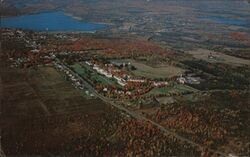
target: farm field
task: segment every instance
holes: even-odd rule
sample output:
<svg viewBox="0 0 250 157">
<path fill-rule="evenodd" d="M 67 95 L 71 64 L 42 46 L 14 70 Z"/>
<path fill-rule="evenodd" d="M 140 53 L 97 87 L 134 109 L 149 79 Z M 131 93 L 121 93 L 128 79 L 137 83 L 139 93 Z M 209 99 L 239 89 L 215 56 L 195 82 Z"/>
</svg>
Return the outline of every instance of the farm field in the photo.
<svg viewBox="0 0 250 157">
<path fill-rule="evenodd" d="M 1 125 L 2 146 L 6 155 L 13 155 L 36 154 L 36 152 L 45 155 L 50 152 L 61 152 L 60 145 L 63 144 L 69 143 L 71 139 L 80 134 L 86 136 L 91 129 L 89 124 L 78 121 L 77 117 L 81 119 L 85 117 L 85 122 L 91 121 L 93 127 L 97 124 L 95 118 L 108 112 L 112 112 L 109 107 L 100 100 L 96 99 L 89 100 L 85 99 L 79 91 L 74 88 L 70 83 L 65 81 L 61 75 L 52 67 L 42 67 L 37 70 L 31 69 L 27 70 L 7 69 L 1 68 L 1 73 L 3 86 L 3 98 L 1 106 L 2 117 L 0 121 Z M 19 130 L 17 132 L 13 130 Z"/>
</svg>

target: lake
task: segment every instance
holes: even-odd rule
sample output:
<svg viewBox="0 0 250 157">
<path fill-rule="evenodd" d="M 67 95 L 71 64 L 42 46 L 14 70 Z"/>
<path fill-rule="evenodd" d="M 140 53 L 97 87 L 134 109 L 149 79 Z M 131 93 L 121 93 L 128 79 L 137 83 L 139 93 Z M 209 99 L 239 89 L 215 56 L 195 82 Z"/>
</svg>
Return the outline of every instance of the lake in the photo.
<svg viewBox="0 0 250 157">
<path fill-rule="evenodd" d="M 47 30 L 51 32 L 56 31 L 77 31 L 90 32 L 99 30 L 104 29 L 108 26 L 107 25 L 103 24 L 84 22 L 83 22 L 71 16 L 67 15 L 60 11 L 56 11 L 58 12 L 51 12 L 28 15 L 25 15 L 13 17 L 7 17 L 1 18 L 1 28 L 16 28 L 27 29 L 37 31 L 45 31 Z"/>
</svg>

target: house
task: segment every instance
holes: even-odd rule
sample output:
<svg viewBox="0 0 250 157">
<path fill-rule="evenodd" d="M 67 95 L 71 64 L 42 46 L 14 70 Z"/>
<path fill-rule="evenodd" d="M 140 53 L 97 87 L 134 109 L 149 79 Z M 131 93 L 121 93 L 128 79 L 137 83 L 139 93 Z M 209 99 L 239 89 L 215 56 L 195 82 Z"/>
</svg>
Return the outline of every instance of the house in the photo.
<svg viewBox="0 0 250 157">
<path fill-rule="evenodd" d="M 200 84 L 200 78 L 198 77 L 186 77 L 187 83 L 190 84 Z"/>
<path fill-rule="evenodd" d="M 118 83 L 119 85 L 124 86 L 126 85 L 126 82 L 124 81 L 120 81 L 119 79 Z"/>
<path fill-rule="evenodd" d="M 109 90 L 106 88 L 104 88 L 103 91 L 106 92 Z"/>
<path fill-rule="evenodd" d="M 144 79 L 140 79 L 132 78 L 127 80 L 130 82 L 138 82 L 142 83 L 146 81 Z"/>
<path fill-rule="evenodd" d="M 164 86 L 168 85 L 168 82 L 153 82 L 153 84 L 155 87 Z"/>
<path fill-rule="evenodd" d="M 182 74 L 181 76 L 177 78 L 177 81 L 182 84 L 185 84 L 187 82 L 185 78 L 183 76 L 182 78 Z"/>
<path fill-rule="evenodd" d="M 85 63 L 90 66 L 92 66 L 92 63 L 87 61 Z"/>
<path fill-rule="evenodd" d="M 37 49 L 34 49 L 30 51 L 33 53 L 39 53 L 41 51 Z"/>
</svg>

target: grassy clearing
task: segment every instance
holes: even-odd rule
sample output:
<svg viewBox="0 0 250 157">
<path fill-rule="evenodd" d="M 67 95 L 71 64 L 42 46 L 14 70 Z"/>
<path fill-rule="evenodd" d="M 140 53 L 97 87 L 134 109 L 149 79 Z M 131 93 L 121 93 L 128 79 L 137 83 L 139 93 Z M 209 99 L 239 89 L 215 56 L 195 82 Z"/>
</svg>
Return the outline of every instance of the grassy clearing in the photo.
<svg viewBox="0 0 250 157">
<path fill-rule="evenodd" d="M 74 64 L 70 66 L 75 70 L 73 71 L 77 72 L 80 76 L 84 76 L 87 75 L 87 71 L 88 73 L 87 69 L 83 68 L 80 64 Z"/>
<path fill-rule="evenodd" d="M 132 65 L 136 67 L 137 70 L 133 71 L 133 73 L 134 75 L 148 78 L 155 79 L 166 78 L 170 78 L 174 76 L 177 76 L 183 73 L 185 70 L 171 65 L 162 67 L 154 68 L 145 64 L 138 62 L 134 60 L 128 60 Z"/>
<path fill-rule="evenodd" d="M 74 69 L 75 73 L 76 72 L 81 76 L 91 80 L 94 82 L 96 82 L 106 85 L 117 85 L 117 84 L 114 80 L 107 78 L 106 77 L 99 74 L 95 71 L 90 68 L 89 66 L 85 65 L 81 65 L 77 63 L 73 65 L 70 66 Z"/>
</svg>

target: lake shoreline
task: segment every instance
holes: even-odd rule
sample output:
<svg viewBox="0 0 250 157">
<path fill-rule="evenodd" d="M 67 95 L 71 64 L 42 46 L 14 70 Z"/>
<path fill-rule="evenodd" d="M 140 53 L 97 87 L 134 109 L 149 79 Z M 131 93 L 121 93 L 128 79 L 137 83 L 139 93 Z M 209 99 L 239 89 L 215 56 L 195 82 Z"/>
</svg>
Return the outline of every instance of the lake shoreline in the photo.
<svg viewBox="0 0 250 157">
<path fill-rule="evenodd" d="M 86 22 L 81 20 L 84 20 L 80 17 L 78 17 L 60 10 L 56 10 L 58 11 L 48 12 L 44 12 L 32 14 L 16 16 L 6 17 L 1 17 L 1 28 L 12 28 L 28 30 L 36 31 L 41 32 L 56 32 L 54 33 L 63 32 L 75 32 L 92 33 L 96 33 L 96 31 L 104 30 L 108 28 L 107 24 L 92 22 Z"/>
</svg>

